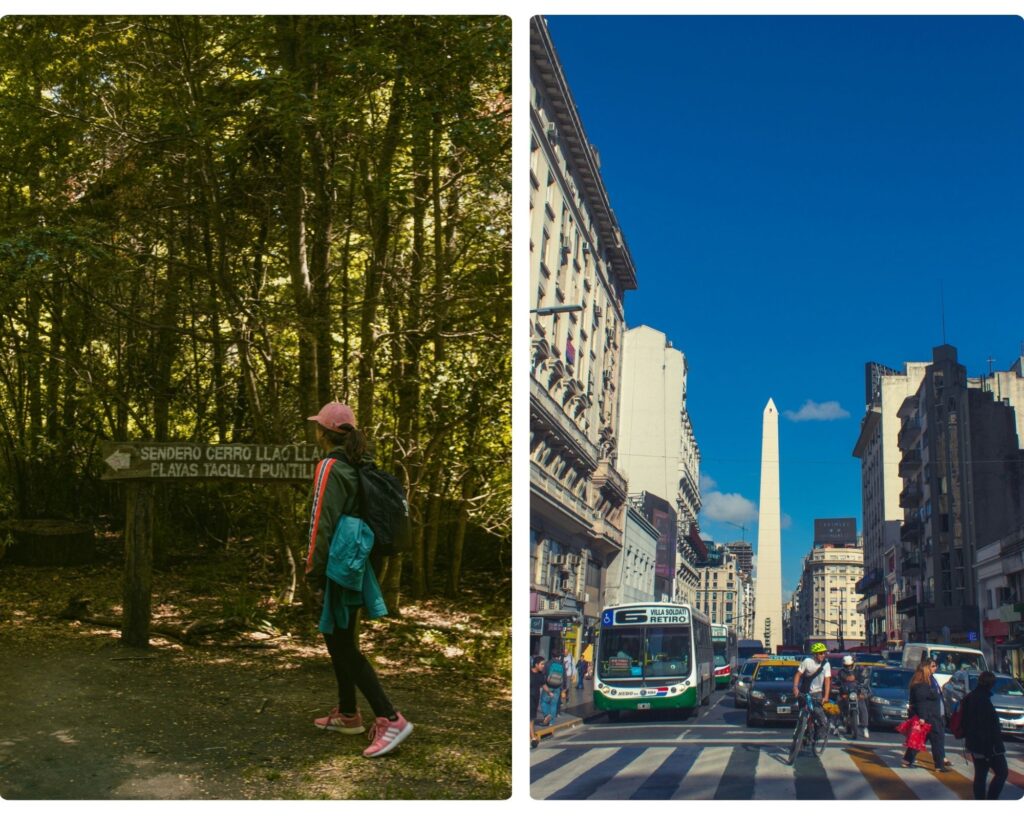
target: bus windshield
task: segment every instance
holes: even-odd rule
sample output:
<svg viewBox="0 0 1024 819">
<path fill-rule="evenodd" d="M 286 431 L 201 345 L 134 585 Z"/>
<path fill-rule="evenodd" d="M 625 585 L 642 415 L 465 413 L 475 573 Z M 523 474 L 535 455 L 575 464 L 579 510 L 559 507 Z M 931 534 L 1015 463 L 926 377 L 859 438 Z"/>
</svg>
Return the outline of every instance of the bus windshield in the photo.
<svg viewBox="0 0 1024 819">
<path fill-rule="evenodd" d="M 686 626 L 659 627 L 652 626 L 643 628 L 625 628 L 603 629 L 600 640 L 600 676 L 605 679 L 672 678 L 687 677 L 690 673 L 690 628 Z"/>
<path fill-rule="evenodd" d="M 713 661 L 715 666 L 719 668 L 729 664 L 727 656 L 727 649 L 728 643 L 727 638 L 721 637 L 712 637 L 712 646 L 714 657 Z"/>
</svg>

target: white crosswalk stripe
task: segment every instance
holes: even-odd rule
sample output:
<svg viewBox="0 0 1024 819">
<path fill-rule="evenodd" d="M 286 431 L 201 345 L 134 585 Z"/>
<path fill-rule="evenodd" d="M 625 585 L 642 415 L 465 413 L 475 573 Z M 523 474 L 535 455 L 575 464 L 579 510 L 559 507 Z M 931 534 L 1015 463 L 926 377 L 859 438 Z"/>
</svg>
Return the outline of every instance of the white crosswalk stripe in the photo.
<svg viewBox="0 0 1024 819">
<path fill-rule="evenodd" d="M 755 782 L 754 799 L 777 800 L 797 799 L 792 767 L 785 761 L 787 749 L 781 746 L 770 753 L 767 749 L 762 749 L 759 755 L 755 773 Z"/>
<path fill-rule="evenodd" d="M 692 800 L 730 799 L 734 788 L 753 788 L 753 800 L 796 800 L 802 786 L 805 799 L 812 788 L 819 799 L 823 789 L 839 800 L 894 798 L 885 794 L 900 782 L 907 788 L 897 792 L 923 800 L 948 800 L 962 797 L 966 781 L 973 780 L 973 767 L 959 755 L 951 755 L 955 773 L 938 776 L 923 759 L 916 769 L 901 768 L 902 747 L 867 743 L 830 745 L 818 762 L 808 755 L 798 767 L 786 763 L 787 745 L 783 742 L 744 746 L 749 750 L 756 747 L 757 762 L 749 772 L 729 768 L 735 746 L 702 741 L 703 748 L 695 749 L 696 757 L 682 776 L 670 798 Z M 594 789 L 590 794 L 569 791 L 570 797 L 597 800 L 627 800 L 651 791 L 644 786 L 680 747 L 697 745 L 699 741 L 656 744 L 637 755 L 625 754 L 620 770 L 608 772 L 608 760 L 623 747 L 635 747 L 625 743 L 598 747 L 566 741 L 549 749 L 538 749 L 531 754 L 531 765 L 545 766 L 560 755 L 568 756 L 565 764 L 539 778 L 530 789 L 533 799 L 546 799 L 577 782 L 599 766 L 604 766 L 594 781 Z M 853 753 L 868 753 L 890 771 L 888 784 L 869 780 L 872 775 L 847 752 L 852 747 L 859 749 Z M 1008 781 L 1001 797 L 1004 801 L 1022 798 L 1024 790 Z M 1009 757 L 1010 768 L 1020 774 L 1024 768 L 1024 760 L 1011 753 Z"/>
<path fill-rule="evenodd" d="M 675 749 L 668 747 L 650 748 L 627 765 L 611 780 L 598 788 L 587 798 L 592 799 L 615 800 L 629 799 L 672 753 Z"/>
<path fill-rule="evenodd" d="M 823 763 L 835 798 L 841 800 L 863 799 L 874 800 L 878 798 L 874 791 L 866 782 L 862 774 L 844 747 L 827 748 Z"/>
<path fill-rule="evenodd" d="M 900 764 L 904 755 L 899 751 L 885 749 L 875 751 L 890 769 L 894 770 L 900 778 L 913 792 L 919 799 L 932 800 L 957 799 L 956 793 L 942 783 L 929 768 L 919 761 L 917 767 L 911 768 L 903 768 Z"/>
<path fill-rule="evenodd" d="M 580 776 L 602 762 L 615 753 L 616 748 L 591 749 L 574 760 L 543 777 L 531 786 L 531 796 L 536 799 L 545 799 L 573 782 Z"/>
<path fill-rule="evenodd" d="M 726 769 L 729 758 L 732 752 L 732 747 L 715 746 L 703 751 L 682 781 L 677 791 L 673 794 L 672 799 L 713 799 L 722 776 Z"/>
</svg>

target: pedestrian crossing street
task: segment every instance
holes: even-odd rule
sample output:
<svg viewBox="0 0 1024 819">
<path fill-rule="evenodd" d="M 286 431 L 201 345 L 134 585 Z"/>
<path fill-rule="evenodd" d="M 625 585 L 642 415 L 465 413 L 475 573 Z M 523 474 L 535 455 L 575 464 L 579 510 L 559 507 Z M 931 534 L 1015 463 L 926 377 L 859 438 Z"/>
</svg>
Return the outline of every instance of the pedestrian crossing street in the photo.
<svg viewBox="0 0 1024 819">
<path fill-rule="evenodd" d="M 775 800 L 812 799 L 890 799 L 907 800 L 972 799 L 973 766 L 960 755 L 949 754 L 955 771 L 941 774 L 933 771 L 931 756 L 926 752 L 919 753 L 917 769 L 901 768 L 902 750 L 896 743 L 831 743 L 820 760 L 805 751 L 791 767 L 786 761 L 788 744 L 767 742 L 716 743 L 711 739 L 655 745 L 645 742 L 611 744 L 563 742 L 531 753 L 531 796 L 535 799 L 648 800 L 684 799 Z M 1010 775 L 1000 800 L 1014 800 L 1024 798 L 1024 758 L 1009 756 Z"/>
</svg>

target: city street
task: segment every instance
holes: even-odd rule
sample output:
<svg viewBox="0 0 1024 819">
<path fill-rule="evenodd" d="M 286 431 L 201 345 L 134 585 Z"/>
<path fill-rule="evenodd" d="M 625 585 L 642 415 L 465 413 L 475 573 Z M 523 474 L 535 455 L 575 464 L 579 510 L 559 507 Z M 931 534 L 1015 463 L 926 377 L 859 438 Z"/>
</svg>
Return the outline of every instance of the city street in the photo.
<svg viewBox="0 0 1024 819">
<path fill-rule="evenodd" d="M 972 799 L 973 766 L 963 757 L 962 742 L 946 734 L 947 754 L 955 770 L 941 775 L 932 771 L 931 753 L 921 752 L 916 769 L 901 769 L 902 736 L 891 730 L 873 730 L 869 740 L 851 741 L 832 737 L 821 760 L 806 750 L 792 767 L 785 762 L 793 729 L 791 723 L 747 728 L 744 709 L 733 708 L 732 694 L 718 691 L 695 718 L 669 718 L 653 712 L 624 715 L 617 724 L 600 715 L 582 725 L 546 739 L 531 754 L 531 796 L 536 799 L 956 799 Z M 1024 796 L 1024 741 L 1006 739 L 1010 775 L 1000 800 L 1016 800 Z"/>
</svg>

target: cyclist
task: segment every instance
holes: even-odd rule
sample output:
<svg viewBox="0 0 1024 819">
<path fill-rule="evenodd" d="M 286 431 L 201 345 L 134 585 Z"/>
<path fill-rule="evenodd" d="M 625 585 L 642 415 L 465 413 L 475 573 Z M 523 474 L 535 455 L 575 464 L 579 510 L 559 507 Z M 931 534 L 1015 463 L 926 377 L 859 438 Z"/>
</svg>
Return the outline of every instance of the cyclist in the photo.
<svg viewBox="0 0 1024 819">
<path fill-rule="evenodd" d="M 829 722 L 821 704 L 829 699 L 831 684 L 831 666 L 825 658 L 827 647 L 818 641 L 811 646 L 812 657 L 805 658 L 797 669 L 793 683 L 793 695 L 803 704 L 804 695 L 810 694 L 813 704 L 812 714 L 821 731 L 829 731 Z"/>
<path fill-rule="evenodd" d="M 843 667 L 839 672 L 837 681 L 839 686 L 840 696 L 843 702 L 844 712 L 848 704 L 847 699 L 853 694 L 857 694 L 858 724 L 863 739 L 869 739 L 867 701 L 864 695 L 864 688 L 858 674 L 858 670 L 855 665 L 854 659 L 850 654 L 843 657 Z"/>
</svg>

